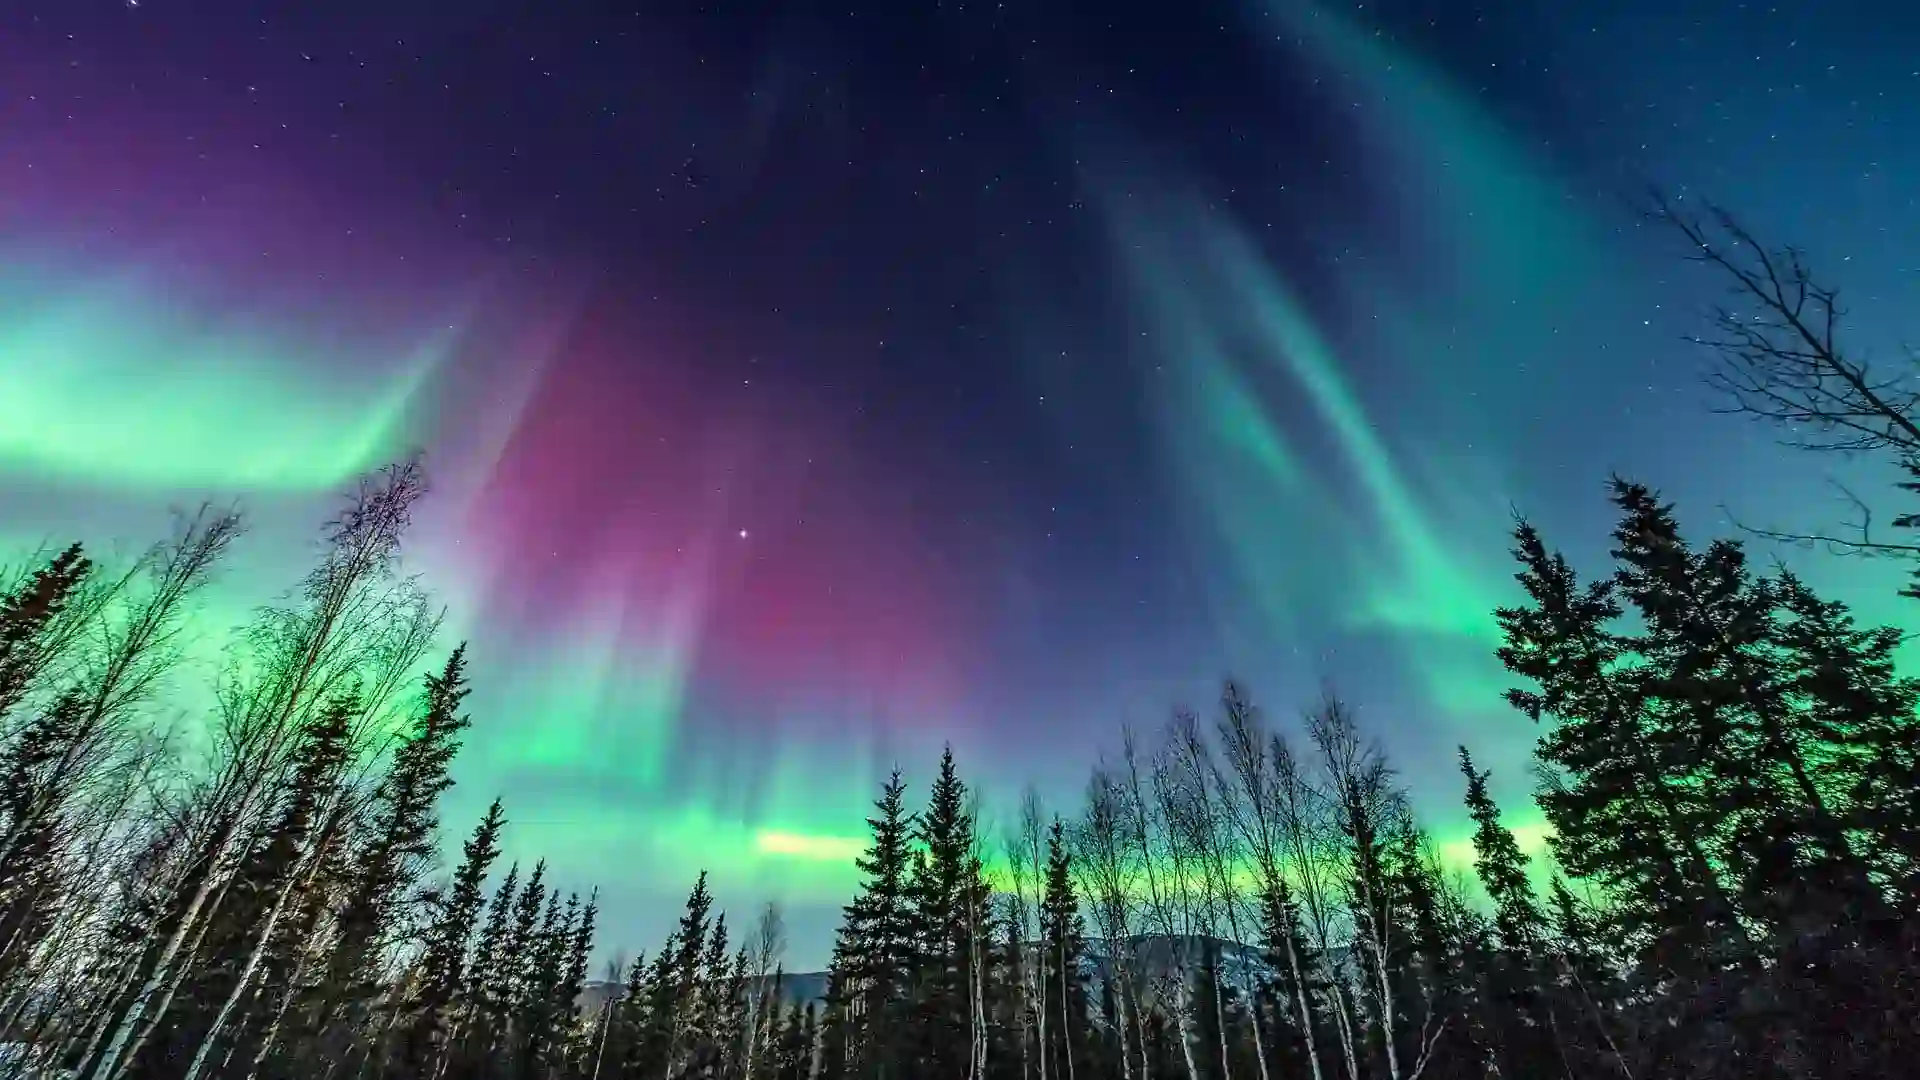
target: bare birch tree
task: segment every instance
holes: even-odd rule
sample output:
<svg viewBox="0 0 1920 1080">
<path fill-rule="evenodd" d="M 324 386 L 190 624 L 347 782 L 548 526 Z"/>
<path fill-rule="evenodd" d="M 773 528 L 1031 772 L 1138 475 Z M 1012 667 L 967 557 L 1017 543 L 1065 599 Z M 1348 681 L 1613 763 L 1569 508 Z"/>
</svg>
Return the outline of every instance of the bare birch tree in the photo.
<svg viewBox="0 0 1920 1080">
<path fill-rule="evenodd" d="M 178 884 L 186 898 L 169 926 L 155 928 L 163 935 L 142 987 L 110 1021 L 111 1035 L 82 1073 L 90 1080 L 118 1080 L 166 1014 L 218 898 L 243 848 L 256 836 L 261 801 L 282 768 L 302 722 L 317 703 L 345 684 L 361 667 L 364 630 L 379 613 L 413 508 L 425 489 L 425 476 L 416 460 L 390 466 L 363 481 L 340 516 L 328 526 L 322 560 L 305 581 L 298 607 L 266 614 L 256 628 L 253 643 L 265 659 L 242 669 L 225 690 L 217 750 L 222 756 L 190 847 L 197 852 Z"/>
<path fill-rule="evenodd" d="M 1189 899 L 1184 892 L 1182 852 L 1165 814 L 1167 792 L 1163 754 L 1143 763 L 1133 731 L 1123 731 L 1122 755 L 1126 836 L 1142 869 L 1144 927 L 1166 940 L 1170 955 L 1165 970 L 1156 977 L 1154 999 L 1163 1012 L 1170 1009 L 1189 1080 L 1199 1080 L 1200 1071 L 1193 1044 L 1190 965 L 1188 961 Z"/>
<path fill-rule="evenodd" d="M 1257 708 L 1246 699 L 1239 688 L 1230 682 L 1224 690 L 1218 730 L 1231 781 L 1222 784 L 1228 825 L 1235 829 L 1254 869 L 1260 887 L 1268 897 L 1287 896 L 1282 913 L 1289 921 L 1296 917 L 1294 886 L 1287 878 L 1284 783 L 1269 752 L 1270 738 Z M 1290 978 L 1290 1002 L 1305 1045 L 1313 1080 L 1322 1078 L 1312 1005 L 1307 998 L 1312 981 L 1295 947 L 1292 933 L 1283 933 L 1284 959 Z M 1261 1056 L 1263 1080 L 1267 1077 L 1264 1048 Z"/>
<path fill-rule="evenodd" d="M 1364 968 L 1368 993 L 1373 997 L 1390 1080 L 1416 1080 L 1425 1069 L 1446 1017 L 1435 1017 L 1431 987 L 1423 987 L 1426 1007 L 1410 1072 L 1402 1065 L 1395 975 L 1396 939 L 1407 932 L 1406 919 L 1383 858 L 1387 839 L 1412 826 L 1404 795 L 1378 743 L 1362 738 L 1348 707 L 1330 695 L 1309 718 L 1309 734 L 1319 754 L 1328 799 L 1346 847 L 1346 857 L 1334 863 L 1354 918 L 1354 944 L 1368 955 Z"/>
<path fill-rule="evenodd" d="M 1231 812 L 1224 799 L 1229 789 L 1195 714 L 1184 710 L 1177 714 L 1169 732 L 1170 770 L 1180 794 L 1177 818 L 1196 871 L 1198 928 L 1207 939 L 1225 939 L 1235 950 L 1248 941 L 1243 913 L 1243 892 L 1237 880 L 1242 860 L 1240 838 L 1230 825 Z M 1213 985 L 1210 989 L 1223 1079 L 1232 1080 L 1225 997 L 1218 963 L 1210 968 Z M 1235 954 L 1230 959 L 1231 980 L 1250 1004 L 1255 999 L 1243 958 Z M 1262 1080 L 1267 1072 L 1264 1044 L 1256 1010 L 1251 1010 L 1251 1027 Z"/>
<path fill-rule="evenodd" d="M 1333 1018 L 1346 1080 L 1361 1080 L 1358 1038 L 1350 994 L 1352 979 L 1351 963 L 1335 959 L 1341 955 L 1351 956 L 1349 922 L 1343 918 L 1337 893 L 1339 848 L 1332 807 L 1284 735 L 1275 733 L 1269 744 L 1275 779 L 1276 812 L 1280 844 L 1294 882 L 1294 888 L 1330 988 L 1328 1011 Z"/>
<path fill-rule="evenodd" d="M 781 964 L 787 945 L 785 922 L 777 903 L 768 902 L 762 908 L 751 937 L 746 945 L 750 991 L 746 1003 L 744 1074 L 752 1078 L 758 1052 L 770 1036 L 772 1019 L 777 1013 L 778 1002 L 773 997 L 778 991 L 773 978 Z"/>
<path fill-rule="evenodd" d="M 1134 897 L 1141 888 L 1126 839 L 1125 794 L 1121 784 L 1104 765 L 1096 768 L 1087 783 L 1085 808 L 1074 834 L 1074 863 L 1106 961 L 1106 973 L 1116 1010 L 1115 1024 L 1124 1080 L 1134 1080 L 1135 1048 L 1139 1050 L 1139 1077 L 1150 1080 L 1140 988 L 1139 956 L 1134 935 Z"/>
<path fill-rule="evenodd" d="M 1023 790 L 1018 815 L 1005 842 L 1012 888 L 1009 901 L 1014 949 L 1022 956 L 1019 1017 L 1024 1074 L 1037 1059 L 1039 1080 L 1048 1080 L 1048 1020 L 1038 967 L 1027 959 L 1028 946 L 1040 939 L 1038 921 L 1041 896 L 1045 879 L 1045 818 L 1038 791 L 1030 786 Z"/>
</svg>

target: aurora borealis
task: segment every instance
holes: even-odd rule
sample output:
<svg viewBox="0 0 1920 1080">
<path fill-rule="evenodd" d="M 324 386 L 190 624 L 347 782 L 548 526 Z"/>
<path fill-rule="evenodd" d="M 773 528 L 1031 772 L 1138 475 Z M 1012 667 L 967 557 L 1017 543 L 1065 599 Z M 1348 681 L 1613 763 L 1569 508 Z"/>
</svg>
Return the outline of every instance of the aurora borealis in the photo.
<svg viewBox="0 0 1920 1080">
<path fill-rule="evenodd" d="M 462 822 L 503 794 L 515 853 L 545 853 L 565 884 L 602 887 L 608 940 L 652 941 L 702 866 L 725 904 L 787 903 L 800 965 L 821 958 L 877 779 L 896 762 L 922 782 L 947 741 L 993 807 L 1031 780 L 1062 810 L 1123 722 L 1154 725 L 1178 702 L 1206 706 L 1230 672 L 1280 716 L 1333 682 L 1382 736 L 1435 823 L 1455 823 L 1460 741 L 1518 806 L 1532 731 L 1501 702 L 1491 608 L 1511 598 L 1505 534 L 1517 508 L 1580 560 L 1603 553 L 1610 469 L 1662 486 L 1696 535 L 1743 522 L 1818 525 L 1844 514 L 1822 485 L 1837 463 L 1794 455 L 1707 406 L 1684 335 L 1714 287 L 1625 207 L 1646 180 L 1732 205 L 1762 236 L 1799 244 L 1852 299 L 1860 341 L 1893 349 L 1915 300 L 1914 14 L 1856 0 L 1812 7 L 1487 5 L 1416 2 L 1115 6 L 1093 18 L 1066 5 L 677 5 L 615 13 L 602 4 L 396 1 L 359 13 L 237 0 L 33 0 L 0 10 L 0 536 L 144 544 L 176 504 L 235 496 L 258 520 L 207 619 L 227 623 L 297 578 L 332 495 L 358 472 L 423 445 L 437 486 L 406 558 L 450 605 L 449 635 L 472 639 L 475 725 L 447 816 Z M 1784 550 L 1816 582 L 1881 622 L 1903 618 L 1892 568 Z"/>
</svg>

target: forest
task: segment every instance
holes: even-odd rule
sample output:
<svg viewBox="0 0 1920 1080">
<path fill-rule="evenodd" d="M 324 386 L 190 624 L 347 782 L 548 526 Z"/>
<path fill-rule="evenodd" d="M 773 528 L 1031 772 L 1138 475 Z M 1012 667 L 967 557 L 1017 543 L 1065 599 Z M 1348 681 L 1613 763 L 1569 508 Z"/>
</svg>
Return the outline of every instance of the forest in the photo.
<svg viewBox="0 0 1920 1080">
<path fill-rule="evenodd" d="M 1851 530 L 1695 540 L 1650 486 L 1613 479 L 1612 567 L 1577 569 L 1528 521 L 1514 523 L 1515 605 L 1497 611 L 1516 738 L 1536 737 L 1535 799 L 1551 831 L 1543 856 L 1523 853 L 1466 746 L 1459 749 L 1460 792 L 1474 827 L 1471 875 L 1442 864 L 1383 747 L 1330 692 L 1296 724 L 1274 724 L 1237 684 L 1205 715 L 1182 712 L 1093 765 L 1080 804 L 1051 811 L 1031 795 L 996 836 L 949 752 L 923 794 L 895 775 L 878 793 L 823 987 L 783 973 L 777 909 L 730 923 L 700 877 L 675 930 L 604 983 L 591 980 L 597 902 L 550 888 L 544 866 L 498 865 L 509 810 L 496 802 L 479 822 L 442 823 L 437 809 L 468 727 L 466 649 L 437 652 L 438 609 L 397 558 L 427 476 L 412 459 L 387 467 L 347 495 L 306 578 L 233 634 L 210 694 L 174 701 L 195 605 L 245 529 L 239 514 L 205 508 L 119 571 L 76 545 L 26 561 L 0 592 L 0 1068 L 12 1076 L 116 1080 L 680 1080 L 1451 1080 L 1455 1078 L 1876 1077 L 1920 1075 L 1920 683 L 1897 670 L 1898 628 L 1865 626 L 1753 545 L 1790 540 L 1898 562 L 1920 549 L 1870 534 L 1869 498 Z M 1731 289 L 1698 342 L 1727 409 L 1768 425 L 1805 452 L 1861 456 L 1888 469 L 1893 503 L 1920 492 L 1920 417 L 1911 367 L 1878 375 L 1839 343 L 1840 306 L 1793 251 L 1764 249 L 1723 213 L 1683 214 L 1663 204 L 1656 212 Z M 1920 522 L 1894 505 L 1896 530 Z"/>
</svg>

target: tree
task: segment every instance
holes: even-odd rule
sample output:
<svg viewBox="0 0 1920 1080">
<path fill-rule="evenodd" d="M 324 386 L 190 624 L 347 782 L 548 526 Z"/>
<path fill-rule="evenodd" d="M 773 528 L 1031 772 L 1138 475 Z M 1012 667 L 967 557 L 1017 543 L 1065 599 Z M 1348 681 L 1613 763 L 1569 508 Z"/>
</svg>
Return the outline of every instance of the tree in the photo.
<svg viewBox="0 0 1920 1080">
<path fill-rule="evenodd" d="M 1075 832 L 1076 854 L 1073 864 L 1082 881 L 1081 892 L 1094 916 L 1092 921 L 1107 968 L 1102 983 L 1103 994 L 1112 1005 L 1102 1011 L 1110 1027 L 1109 1033 L 1124 1080 L 1134 1080 L 1137 1054 L 1139 1070 L 1146 1076 L 1143 981 L 1133 930 L 1134 900 L 1140 884 L 1126 838 L 1125 790 L 1108 768 L 1100 765 L 1089 779 L 1081 822 Z"/>
<path fill-rule="evenodd" d="M 826 1039 L 838 1044 L 833 1053 L 844 1054 L 845 1077 L 893 1080 L 906 1077 L 906 1032 L 901 1030 L 914 968 L 916 935 L 909 891 L 910 839 L 916 822 L 904 807 L 905 784 L 896 770 L 883 787 L 874 816 L 867 819 L 873 842 L 855 864 L 863 882 L 846 910 L 830 975 L 832 1009 L 828 1018 Z"/>
<path fill-rule="evenodd" d="M 1323 1003 L 1332 989 L 1321 969 L 1319 952 L 1310 941 L 1293 888 L 1284 876 L 1275 876 L 1260 895 L 1262 957 L 1273 974 L 1273 984 L 1268 990 L 1275 1002 L 1273 1031 L 1270 1053 L 1279 1075 L 1321 1076 L 1316 1039 L 1326 1026 Z"/>
<path fill-rule="evenodd" d="M 1488 773 L 1476 769 L 1465 745 L 1459 748 L 1460 767 L 1467 780 L 1466 803 L 1474 828 L 1475 871 L 1493 906 L 1493 924 L 1500 947 L 1483 976 L 1488 983 L 1484 1009 L 1492 1053 L 1506 1062 L 1503 1074 L 1552 1067 L 1542 1048 L 1536 1045 L 1536 1032 L 1559 1029 L 1559 1015 L 1541 993 L 1544 982 L 1541 969 L 1547 927 L 1528 873 L 1529 859 L 1501 821 L 1499 810 L 1487 790 Z"/>
<path fill-rule="evenodd" d="M 959 778 L 950 747 L 944 750 L 926 810 L 917 817 L 917 837 L 921 850 L 909 885 L 918 940 L 913 943 L 913 1021 L 920 1069 L 932 1070 L 969 1059 L 972 1052 L 972 909 L 983 886 L 974 850 L 974 824 L 967 808 L 967 787 Z"/>
<path fill-rule="evenodd" d="M 571 967 L 575 926 L 581 915 L 579 897 L 573 894 L 563 903 L 557 888 L 547 894 L 544 913 L 521 958 L 515 1008 L 517 1035 L 510 1061 L 512 1075 L 525 1080 L 540 1080 L 558 1060 L 565 1024 L 573 1018 L 575 1006 L 573 996 L 562 997 Z"/>
<path fill-rule="evenodd" d="M 59 643 L 52 632 L 57 619 L 92 571 L 92 565 L 77 542 L 62 551 L 10 594 L 0 598 L 0 717 L 10 712 L 24 698 L 47 663 L 57 655 Z"/>
<path fill-rule="evenodd" d="M 1199 1080 L 1200 1064 L 1195 1055 L 1191 971 L 1187 951 L 1193 939 L 1187 872 L 1190 866 L 1168 814 L 1169 804 L 1177 804 L 1178 794 L 1169 781 L 1165 759 L 1143 762 L 1132 731 L 1125 730 L 1122 737 L 1122 785 L 1128 846 L 1142 869 L 1144 888 L 1141 893 L 1143 926 L 1166 941 L 1171 962 L 1155 978 L 1152 993 L 1171 1023 L 1160 1032 L 1163 1047 L 1168 1040 L 1177 1045 L 1188 1080 Z"/>
<path fill-rule="evenodd" d="M 1414 919 L 1431 916 L 1431 902 L 1424 892 L 1416 869 L 1404 858 L 1395 866 L 1396 840 L 1412 840 L 1404 796 L 1379 746 L 1362 738 L 1347 706 L 1330 696 L 1309 719 L 1309 734 L 1319 754 L 1329 802 L 1346 849 L 1337 871 L 1352 918 L 1365 986 L 1384 1064 L 1390 1080 L 1418 1080 L 1449 1020 L 1437 1004 L 1433 985 L 1424 985 L 1411 1009 L 1407 1008 L 1410 992 L 1406 953 L 1410 931 L 1426 930 Z"/>
<path fill-rule="evenodd" d="M 1071 856 L 1063 823 L 1056 817 L 1048 830 L 1046 871 L 1040 901 L 1040 959 L 1043 1008 L 1057 1023 L 1051 1040 L 1040 1051 L 1054 1062 L 1051 1073 L 1066 1080 L 1074 1080 L 1087 1065 L 1090 1010 L 1081 962 L 1085 949 L 1085 933 L 1075 889 Z"/>
<path fill-rule="evenodd" d="M 344 900 L 335 916 L 335 939 L 309 998 L 309 1030 L 327 1056 L 344 1053 L 353 1029 L 364 1020 L 377 998 L 382 949 L 395 929 L 402 905 L 434 855 L 438 798 L 453 783 L 447 769 L 460 746 L 459 735 L 471 722 L 459 711 L 467 692 L 464 645 L 453 650 L 440 673 L 428 676 L 417 720 L 394 753 L 391 767 L 375 798 L 370 841 L 357 857 Z"/>
<path fill-rule="evenodd" d="M 1867 456 L 1908 479 L 1895 486 L 1909 495 L 1920 493 L 1920 394 L 1912 388 L 1916 357 L 1911 351 L 1888 372 L 1848 348 L 1842 340 L 1843 311 L 1838 291 L 1818 283 L 1799 248 L 1770 248 L 1751 235 L 1729 211 L 1708 202 L 1697 214 L 1656 193 L 1648 216 L 1677 233 L 1689 247 L 1688 257 L 1717 271 L 1729 290 L 1729 300 L 1711 311 L 1709 331 L 1690 339 L 1711 357 L 1706 381 L 1723 398 L 1723 410 L 1781 429 L 1788 445 L 1816 452 Z M 1843 488 L 1857 515 L 1846 533 L 1755 531 L 1763 536 L 1853 553 L 1909 560 L 1920 558 L 1920 546 L 1877 534 L 1871 504 Z M 1920 527 L 1920 515 L 1908 512 L 1891 516 L 1895 529 Z M 1920 595 L 1920 580 L 1905 589 L 1906 596 Z"/>
<path fill-rule="evenodd" d="M 512 864 L 496 889 L 470 958 L 470 969 L 456 1013 L 453 1041 L 463 1069 L 477 1068 L 497 1045 L 498 1031 L 505 1023 L 511 997 L 511 977 L 513 956 L 510 952 L 514 901 L 519 894 L 519 864 Z M 458 1076 L 461 1069 L 451 1069 Z"/>
<path fill-rule="evenodd" d="M 676 929 L 659 953 L 647 978 L 645 1025 L 636 1047 L 635 1064 L 642 1068 L 642 1076 L 675 1075 L 683 1067 L 695 1034 L 692 1023 L 696 1006 L 694 994 L 701 984 L 702 961 L 711 927 L 712 898 L 707 888 L 707 875 L 703 870 L 692 889 Z"/>
<path fill-rule="evenodd" d="M 1632 645 L 1610 628 L 1622 613 L 1615 581 L 1604 580 L 1582 587 L 1564 557 L 1549 553 L 1535 528 L 1523 522 L 1516 528 L 1518 577 L 1532 605 L 1497 611 L 1506 639 L 1498 654 L 1509 670 L 1535 682 L 1539 690 L 1509 690 L 1507 699 L 1535 722 L 1551 717 L 1557 724 L 1540 737 L 1538 755 L 1553 771 L 1537 799 L 1550 826 L 1555 860 L 1572 875 L 1598 883 L 1620 900 L 1612 916 L 1651 974 L 1673 975 L 1704 970 L 1716 945 L 1740 933 L 1726 883 L 1708 853 L 1725 828 L 1701 774 L 1701 748 L 1682 717 L 1656 708 L 1648 686 L 1628 662 Z"/>
<path fill-rule="evenodd" d="M 1486 784 L 1489 774 L 1475 769 L 1466 746 L 1459 747 L 1460 768 L 1467 779 L 1466 805 L 1475 827 L 1473 842 L 1476 873 L 1493 904 L 1500 943 L 1510 954 L 1529 956 L 1539 947 L 1543 922 L 1528 874 L 1529 860 L 1500 819 L 1499 809 L 1488 793 Z"/>
<path fill-rule="evenodd" d="M 487 874 L 499 853 L 499 838 L 505 822 L 501 800 L 495 799 L 463 848 L 462 859 L 444 893 L 436 901 L 437 911 L 424 936 L 424 949 L 418 964 L 421 975 L 401 1026 L 402 1032 L 389 1071 L 399 1076 L 430 1076 L 437 1073 L 444 1058 L 452 1010 L 460 999 L 468 976 L 466 966 L 468 951 L 485 902 L 484 885 Z"/>
<path fill-rule="evenodd" d="M 1284 784 L 1275 767 L 1278 759 L 1259 712 L 1236 684 L 1228 683 L 1223 693 L 1219 734 L 1232 781 L 1221 784 L 1226 815 L 1253 863 L 1260 883 L 1259 902 L 1260 934 L 1277 971 L 1285 1009 L 1275 1011 L 1274 1022 L 1288 1021 L 1302 1044 L 1301 1053 L 1314 1080 L 1321 1077 L 1312 995 L 1323 981 L 1308 970 L 1313 952 L 1306 946 L 1293 891 L 1285 875 Z M 1263 1079 L 1268 1075 L 1268 1056 L 1260 1046 L 1259 1065 Z M 1260 1032 L 1259 1011 L 1253 1015 L 1253 1031 Z"/>
<path fill-rule="evenodd" d="M 156 927 L 150 955 L 142 959 L 139 989 L 99 1019 L 105 1036 L 81 1070 L 88 1080 L 116 1080 L 161 1025 L 185 974 L 182 958 L 193 955 L 236 849 L 253 836 L 262 798 L 272 787 L 300 730 L 299 718 L 365 667 L 362 631 L 386 626 L 390 610 L 379 602 L 389 584 L 400 542 L 426 481 L 417 461 L 395 464 L 364 480 L 326 532 L 326 555 L 304 582 L 302 602 L 295 610 L 267 612 L 253 638 L 259 662 L 235 676 L 223 693 L 220 739 L 223 762 L 203 791 L 192 857 L 183 861 L 166 927 Z M 102 716 L 111 713 L 122 695 L 137 694 L 152 681 L 152 669 L 138 662 L 171 625 L 178 604 L 160 598 L 186 596 L 238 530 L 238 520 L 229 515 L 188 531 L 156 580 L 153 598 L 128 624 L 112 656 L 136 658 L 132 663 L 110 662 L 96 699 Z M 375 708 L 378 692 L 364 695 Z"/>
<path fill-rule="evenodd" d="M 315 835 L 338 796 L 342 770 L 348 765 L 350 726 L 361 705 L 353 694 L 340 694 L 308 722 L 280 800 L 282 807 L 263 844 L 253 850 L 228 886 L 227 894 L 193 963 L 188 1003 L 198 1015 L 177 1018 L 172 1026 L 172 1053 L 193 1055 L 184 1072 L 188 1080 L 198 1080 L 216 1051 L 230 1049 L 229 1024 L 238 1008 L 250 997 L 286 920 L 293 917 L 308 898 L 317 866 Z"/>
<path fill-rule="evenodd" d="M 785 924 L 779 905 L 769 902 L 762 908 L 749 949 L 751 960 L 750 975 L 752 990 L 748 1003 L 748 1036 L 743 1070 L 750 1080 L 758 1080 L 757 1064 L 765 1055 L 778 1053 L 777 1043 L 781 1036 L 774 1026 L 779 1020 L 779 991 L 782 980 L 781 962 L 786 946 Z"/>
<path fill-rule="evenodd" d="M 1799 730 L 1813 735 L 1808 749 L 1816 759 L 1813 772 L 1839 796 L 1830 810 L 1842 835 L 1859 843 L 1858 861 L 1885 890 L 1887 910 L 1920 911 L 1920 796 L 1920 738 L 1915 737 L 1920 710 L 1920 680 L 1900 675 L 1894 658 L 1904 636 L 1896 627 L 1860 628 L 1844 605 L 1821 599 L 1795 575 L 1782 572 L 1777 580 L 1784 615 L 1776 632 L 1776 675 Z M 1858 878 L 1851 874 L 1836 886 L 1850 886 L 1853 901 L 1879 907 L 1872 896 L 1860 897 Z M 1855 910 L 1852 915 L 1866 918 L 1872 911 Z"/>
</svg>

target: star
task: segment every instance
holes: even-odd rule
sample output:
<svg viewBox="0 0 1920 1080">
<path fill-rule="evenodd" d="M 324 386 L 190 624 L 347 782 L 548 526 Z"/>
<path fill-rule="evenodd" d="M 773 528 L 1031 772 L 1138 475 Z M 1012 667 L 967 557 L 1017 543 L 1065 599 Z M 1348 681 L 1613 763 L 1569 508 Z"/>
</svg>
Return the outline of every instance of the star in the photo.
<svg viewBox="0 0 1920 1080">
<path fill-rule="evenodd" d="M 748 538 L 749 534 L 748 530 L 742 528 L 738 533 L 739 538 L 743 540 Z"/>
</svg>

